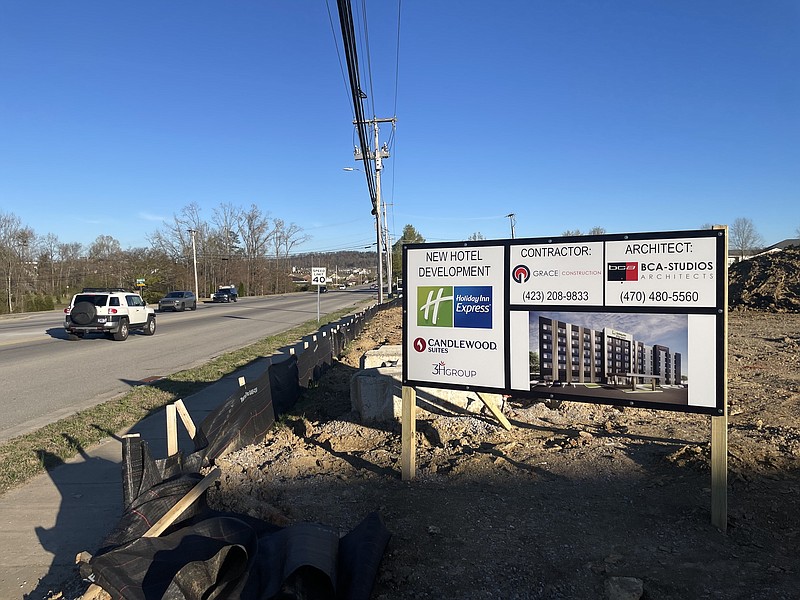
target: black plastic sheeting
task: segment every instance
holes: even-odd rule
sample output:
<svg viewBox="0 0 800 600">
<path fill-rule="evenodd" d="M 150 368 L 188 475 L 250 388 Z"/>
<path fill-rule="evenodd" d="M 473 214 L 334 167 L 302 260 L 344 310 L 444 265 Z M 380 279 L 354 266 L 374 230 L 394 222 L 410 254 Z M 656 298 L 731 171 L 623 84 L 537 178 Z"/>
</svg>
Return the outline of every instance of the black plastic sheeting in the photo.
<svg viewBox="0 0 800 600">
<path fill-rule="evenodd" d="M 317 380 L 378 311 L 395 305 L 395 301 L 346 318 L 304 338 L 300 344 L 273 358 L 261 377 L 246 383 L 204 419 L 198 429 L 193 452 L 185 456 L 182 452 L 164 459 L 153 459 L 147 442 L 133 436 L 123 439 L 123 513 L 117 525 L 103 541 L 95 557 L 80 566 L 82 575 L 98 584 L 114 598 L 129 600 L 267 600 L 274 599 L 368 600 L 390 535 L 378 513 L 371 513 L 355 529 L 340 538 L 337 532 L 323 525 L 302 522 L 283 529 L 244 515 L 214 512 L 207 506 L 205 491 L 159 538 L 142 536 L 202 479 L 200 471 L 224 454 L 262 440 L 279 415 L 289 412 L 303 391 Z"/>
<path fill-rule="evenodd" d="M 101 544 L 99 554 L 121 545 L 129 543 L 143 535 L 202 479 L 200 470 L 203 459 L 202 454 L 196 453 L 185 457 L 180 453 L 165 459 L 153 459 L 147 442 L 137 437 L 125 437 L 123 441 L 122 481 L 123 489 L 123 513 L 116 526 L 106 537 Z M 176 522 L 192 518 L 206 509 L 203 495 L 200 500 L 194 503 L 182 514 Z"/>
<path fill-rule="evenodd" d="M 298 361 L 296 355 L 288 355 L 277 361 L 273 360 L 268 369 L 268 375 L 274 413 L 276 419 L 291 410 L 302 392 L 299 383 Z"/>
<path fill-rule="evenodd" d="M 257 379 L 247 382 L 204 419 L 199 428 L 195 438 L 195 449 L 202 452 L 210 463 L 223 454 L 237 450 L 262 439 L 275 423 L 275 415 L 273 409 L 269 374 L 268 369 Z"/>
<path fill-rule="evenodd" d="M 171 528 L 164 536 L 138 538 L 92 558 L 88 565 L 82 566 L 82 575 L 90 570 L 92 579 L 114 598 L 129 600 L 198 600 L 215 599 L 238 600 L 302 599 L 335 600 L 368 600 L 390 535 L 378 513 L 371 513 L 354 529 L 341 538 L 332 528 L 312 523 L 300 523 L 282 528 L 272 527 L 243 515 L 208 512 L 179 527 Z"/>
</svg>

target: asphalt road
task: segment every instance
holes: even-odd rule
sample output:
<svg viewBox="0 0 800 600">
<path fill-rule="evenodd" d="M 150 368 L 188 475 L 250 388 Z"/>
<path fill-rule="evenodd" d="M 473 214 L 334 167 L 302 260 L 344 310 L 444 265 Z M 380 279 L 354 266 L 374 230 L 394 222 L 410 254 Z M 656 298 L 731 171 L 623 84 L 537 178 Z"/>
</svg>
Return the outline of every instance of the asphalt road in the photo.
<svg viewBox="0 0 800 600">
<path fill-rule="evenodd" d="M 3 401 L 0 415 L 0 442 L 22 435 L 64 417 L 112 398 L 149 378 L 165 376 L 203 363 L 214 357 L 239 348 L 317 318 L 317 293 L 305 292 L 277 296 L 241 298 L 235 303 L 217 304 L 201 303 L 197 310 L 178 313 L 157 313 L 157 331 L 151 338 L 134 331 L 126 341 L 116 342 L 99 335 L 90 335 L 80 340 L 69 340 L 63 328 L 63 312 L 57 311 L 0 318 L 0 397 Z M 374 298 L 371 289 L 343 290 L 318 295 L 321 316 L 350 306 L 354 308 Z"/>
</svg>

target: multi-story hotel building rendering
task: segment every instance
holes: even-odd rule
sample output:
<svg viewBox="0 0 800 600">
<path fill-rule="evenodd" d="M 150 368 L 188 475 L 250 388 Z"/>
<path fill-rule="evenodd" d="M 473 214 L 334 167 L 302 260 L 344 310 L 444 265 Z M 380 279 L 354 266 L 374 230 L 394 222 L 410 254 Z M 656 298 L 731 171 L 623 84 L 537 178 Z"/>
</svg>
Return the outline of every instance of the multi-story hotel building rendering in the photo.
<svg viewBox="0 0 800 600">
<path fill-rule="evenodd" d="M 650 346 L 634 339 L 632 335 L 609 327 L 598 330 L 553 319 L 540 315 L 538 319 L 540 379 L 549 382 L 558 381 L 565 384 L 574 383 L 593 383 L 620 386 L 649 383 L 660 385 L 674 385 L 682 383 L 681 354 L 670 350 L 667 346 L 656 344 Z"/>
</svg>

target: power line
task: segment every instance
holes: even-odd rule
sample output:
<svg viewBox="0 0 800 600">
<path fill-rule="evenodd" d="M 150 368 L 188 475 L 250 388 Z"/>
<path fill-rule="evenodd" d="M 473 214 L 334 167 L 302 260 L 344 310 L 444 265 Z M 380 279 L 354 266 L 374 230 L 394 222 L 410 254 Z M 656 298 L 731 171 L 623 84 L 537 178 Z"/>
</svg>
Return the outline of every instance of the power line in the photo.
<svg viewBox="0 0 800 600">
<path fill-rule="evenodd" d="M 366 96 L 361 88 L 358 63 L 357 46 L 352 16 L 352 9 L 349 0 L 337 0 L 338 10 L 343 41 L 343 46 L 347 64 L 351 95 L 354 109 L 354 120 L 358 133 L 364 167 L 363 171 L 366 179 L 374 213 L 377 209 L 377 200 L 375 174 L 372 169 L 369 159 L 369 141 L 363 103 Z"/>
<path fill-rule="evenodd" d="M 344 67 L 342 63 L 342 59 L 334 29 L 333 19 L 332 16 L 329 2 L 330 1 L 326 0 L 326 6 L 328 14 L 331 31 L 334 41 L 334 45 L 336 49 L 337 57 L 339 64 L 342 77 L 342 81 L 345 91 L 345 95 L 347 95 L 348 89 L 347 79 L 344 72 Z"/>
</svg>

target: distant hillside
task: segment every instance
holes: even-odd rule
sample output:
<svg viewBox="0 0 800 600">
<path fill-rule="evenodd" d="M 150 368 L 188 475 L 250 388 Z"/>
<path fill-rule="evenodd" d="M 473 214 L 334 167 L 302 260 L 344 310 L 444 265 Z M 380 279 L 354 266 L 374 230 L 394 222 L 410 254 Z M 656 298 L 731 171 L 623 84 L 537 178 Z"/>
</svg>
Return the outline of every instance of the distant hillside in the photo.
<svg viewBox="0 0 800 600">
<path fill-rule="evenodd" d="M 782 251 L 774 252 L 736 263 L 729 267 L 729 307 L 733 309 L 753 309 L 783 312 L 800 312 L 800 246 L 791 246 Z"/>
<path fill-rule="evenodd" d="M 355 269 L 375 269 L 377 260 L 375 252 L 350 251 L 337 251 L 339 252 L 316 253 L 308 253 L 298 254 L 292 257 L 292 265 L 299 269 L 308 269 L 321 266 L 327 267 L 329 272 L 337 268 L 340 270 Z"/>
</svg>

